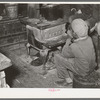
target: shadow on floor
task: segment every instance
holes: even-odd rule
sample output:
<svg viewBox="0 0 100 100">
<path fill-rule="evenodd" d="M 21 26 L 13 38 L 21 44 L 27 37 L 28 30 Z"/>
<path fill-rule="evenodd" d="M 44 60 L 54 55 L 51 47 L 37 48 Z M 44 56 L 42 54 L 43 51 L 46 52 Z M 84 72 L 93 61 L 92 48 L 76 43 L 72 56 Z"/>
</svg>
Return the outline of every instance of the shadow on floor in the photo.
<svg viewBox="0 0 100 100">
<path fill-rule="evenodd" d="M 8 83 L 11 88 L 13 85 L 13 83 L 15 79 L 19 74 L 20 76 L 20 72 L 14 65 L 10 67 L 5 70 L 6 78 L 7 85 Z"/>
</svg>

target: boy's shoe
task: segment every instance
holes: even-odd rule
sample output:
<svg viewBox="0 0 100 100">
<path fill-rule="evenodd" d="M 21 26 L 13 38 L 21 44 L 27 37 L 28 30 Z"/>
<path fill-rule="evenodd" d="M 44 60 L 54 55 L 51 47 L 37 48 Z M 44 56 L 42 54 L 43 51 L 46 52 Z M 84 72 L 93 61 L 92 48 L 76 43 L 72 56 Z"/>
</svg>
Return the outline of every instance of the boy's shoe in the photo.
<svg viewBox="0 0 100 100">
<path fill-rule="evenodd" d="M 71 78 L 69 77 L 65 79 L 68 84 L 72 83 L 73 82 Z"/>
<path fill-rule="evenodd" d="M 71 83 L 67 83 L 66 80 L 58 80 L 60 81 L 56 81 L 55 84 L 60 87 L 64 87 L 67 86 L 72 85 L 72 81 Z"/>
</svg>

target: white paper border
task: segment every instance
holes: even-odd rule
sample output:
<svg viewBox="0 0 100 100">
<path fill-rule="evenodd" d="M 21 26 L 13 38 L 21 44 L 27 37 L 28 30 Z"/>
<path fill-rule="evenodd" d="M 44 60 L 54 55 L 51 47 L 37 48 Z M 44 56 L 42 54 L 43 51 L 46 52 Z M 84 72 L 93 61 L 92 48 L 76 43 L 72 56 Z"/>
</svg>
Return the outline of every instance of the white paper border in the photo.
<svg viewBox="0 0 100 100">
<path fill-rule="evenodd" d="M 49 91 L 49 88 L 8 88 L 10 89 L 6 88 L 0 88 L 0 98 L 100 98 L 100 89 L 75 89 L 71 88 L 73 89 L 65 88 L 55 88 L 55 91 Z M 16 0 L 16 2 L 1 2 L 0 3 L 21 3 L 19 4 L 24 3 L 30 3 L 39 4 L 41 3 L 46 4 L 50 3 L 55 4 L 100 4 L 100 2 L 80 2 L 82 1 L 78 2 L 17 2 L 18 1 Z M 53 88 L 50 89 L 53 90 Z"/>
</svg>

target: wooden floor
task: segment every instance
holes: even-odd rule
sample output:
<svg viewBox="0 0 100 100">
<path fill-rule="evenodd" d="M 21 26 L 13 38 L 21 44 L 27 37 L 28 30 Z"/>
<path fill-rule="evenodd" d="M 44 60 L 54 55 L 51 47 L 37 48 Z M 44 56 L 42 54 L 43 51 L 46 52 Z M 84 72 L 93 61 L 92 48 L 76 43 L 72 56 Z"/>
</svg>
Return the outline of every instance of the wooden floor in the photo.
<svg viewBox="0 0 100 100">
<path fill-rule="evenodd" d="M 6 74 L 7 82 L 10 86 L 12 88 L 60 88 L 54 84 L 54 81 L 58 80 L 57 73 L 56 74 L 56 69 L 50 70 L 48 72 L 45 76 L 42 75 L 38 72 L 42 72 L 41 71 L 42 66 L 38 66 L 38 67 L 30 65 L 28 62 L 23 60 L 23 57 L 27 56 L 28 58 L 27 53 L 25 46 L 23 45 L 24 46 L 20 46 L 20 48 L 16 46 L 15 47 L 13 46 L 13 48 L 16 48 L 14 49 L 13 50 L 11 46 L 10 48 L 3 48 L 2 47 L 1 52 L 4 54 L 12 60 L 13 65 L 7 69 L 5 70 Z M 73 86 L 67 86 L 69 87 L 65 87 L 67 88 L 71 88 Z"/>
<path fill-rule="evenodd" d="M 45 76 L 43 76 L 40 74 L 42 70 L 41 71 L 42 66 L 37 66 L 39 67 L 34 66 L 29 63 L 29 56 L 27 55 L 27 51 L 25 45 L 26 44 L 17 44 L 19 45 L 14 45 L 10 47 L 2 48 L 0 49 L 0 53 L 1 52 L 11 59 L 13 64 L 12 66 L 5 70 L 6 74 L 7 82 L 10 86 L 12 88 L 60 88 L 54 84 L 54 81 L 58 80 L 57 73 L 56 74 L 56 69 L 50 70 L 48 72 Z M 32 49 L 31 53 L 34 54 L 37 52 L 33 50 Z M 99 57 L 99 68 L 100 66 L 100 55 Z M 69 87 L 64 87 L 67 88 L 72 88 L 72 86 L 67 86 Z M 99 45 L 99 49 L 100 51 L 100 47 Z M 62 88 L 64 88 L 63 86 Z"/>
</svg>

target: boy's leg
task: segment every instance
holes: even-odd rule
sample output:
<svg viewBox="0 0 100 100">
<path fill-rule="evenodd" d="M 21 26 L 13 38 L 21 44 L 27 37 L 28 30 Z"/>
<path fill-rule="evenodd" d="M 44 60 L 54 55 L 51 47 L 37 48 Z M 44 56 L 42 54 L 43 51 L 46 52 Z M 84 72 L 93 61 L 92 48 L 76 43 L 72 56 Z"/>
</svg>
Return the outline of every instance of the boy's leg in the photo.
<svg viewBox="0 0 100 100">
<path fill-rule="evenodd" d="M 57 70 L 58 77 L 62 79 L 65 79 L 65 77 L 68 78 L 69 76 L 68 70 L 67 70 L 66 66 L 66 62 L 63 63 L 62 60 L 63 60 L 61 56 L 59 55 L 55 55 L 54 59 L 56 68 Z"/>
<path fill-rule="evenodd" d="M 73 72 L 71 74 L 76 71 L 74 70 L 73 65 L 73 60 L 67 60 L 67 59 L 62 57 L 61 55 L 57 54 L 57 56 L 56 54 L 54 58 L 57 71 L 58 77 L 62 79 L 65 79 L 68 83 L 72 82 L 71 78 L 70 77 L 69 71 Z"/>
<path fill-rule="evenodd" d="M 68 69 L 69 70 L 72 72 L 76 73 L 75 69 L 74 68 L 74 63 L 73 59 L 69 59 L 65 58 L 62 56 L 58 54 L 54 56 L 54 59 L 57 70 L 59 73 L 58 73 L 61 78 L 69 77 Z"/>
</svg>

